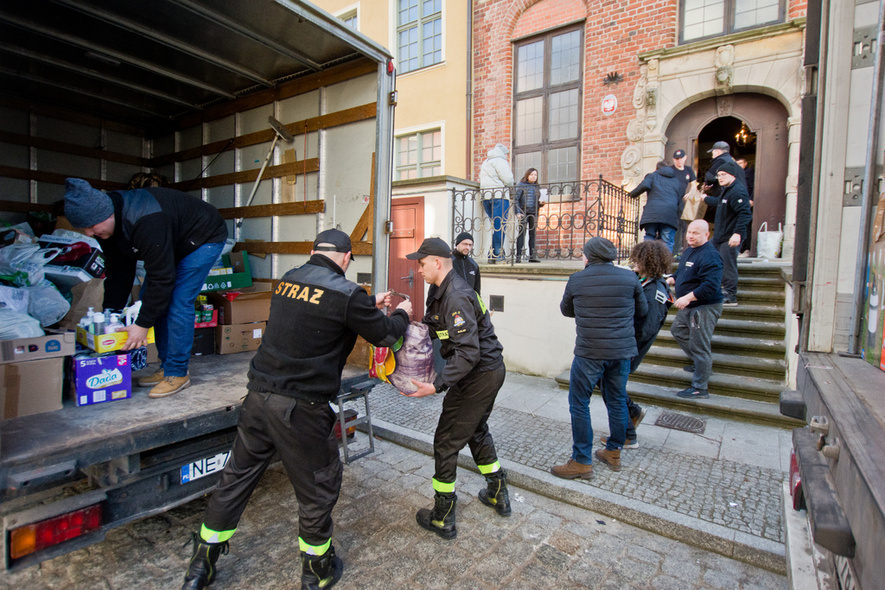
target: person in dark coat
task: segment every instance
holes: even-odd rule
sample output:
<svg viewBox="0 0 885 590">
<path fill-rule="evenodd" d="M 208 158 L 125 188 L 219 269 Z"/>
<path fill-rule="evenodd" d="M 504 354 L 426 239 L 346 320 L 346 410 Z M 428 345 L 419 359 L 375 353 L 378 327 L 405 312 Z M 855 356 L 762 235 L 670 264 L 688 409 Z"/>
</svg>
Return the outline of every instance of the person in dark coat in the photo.
<svg viewBox="0 0 885 590">
<path fill-rule="evenodd" d="M 104 283 L 104 308 L 118 310 L 125 307 L 131 294 L 138 260 L 144 263 L 146 277 L 140 293 L 142 307 L 134 323 L 126 327 L 127 339 L 122 350 L 131 350 L 147 344 L 149 329 L 153 326 L 161 367 L 151 376 L 138 379 L 139 386 L 153 386 L 148 397 L 159 398 L 175 394 L 190 386 L 188 370 L 194 336 L 195 301 L 212 267 L 222 252 L 227 236 L 227 224 L 214 206 L 193 196 L 173 189 L 153 187 L 103 193 L 82 179 L 68 178 L 66 182 L 65 215 L 72 226 L 97 239 L 105 256 L 107 278 Z"/>
<path fill-rule="evenodd" d="M 681 219 L 685 204 L 684 196 L 689 192 L 689 186 L 698 179 L 692 167 L 686 164 L 687 156 L 686 152 L 682 149 L 678 149 L 673 154 L 673 162 L 672 167 L 677 178 L 683 182 L 684 186 L 682 190 L 683 198 L 680 202 L 678 209 L 679 221 L 679 227 L 675 239 L 673 254 L 677 254 L 683 251 L 686 247 L 685 238 L 685 234 L 689 221 Z"/>
<path fill-rule="evenodd" d="M 480 270 L 477 263 L 470 256 L 474 243 L 473 235 L 467 232 L 462 232 L 456 238 L 454 242 L 454 249 L 452 252 L 453 268 L 477 294 L 481 292 L 481 281 Z"/>
<path fill-rule="evenodd" d="M 738 276 L 737 259 L 740 246 L 747 233 L 752 216 L 746 186 L 736 178 L 742 170 L 736 162 L 726 162 L 719 168 L 717 175 L 722 191 L 719 197 L 704 197 L 708 207 L 715 208 L 715 221 L 712 241 L 715 248 L 719 251 L 723 264 L 722 291 L 725 298 L 723 306 L 737 306 L 736 300 Z"/>
<path fill-rule="evenodd" d="M 753 211 L 754 203 L 755 168 L 749 167 L 748 161 L 744 158 L 737 158 L 736 163 L 744 170 L 746 181 L 746 185 L 749 199 L 751 215 Z M 747 233 L 741 245 L 739 257 L 749 257 L 751 248 L 751 240 L 753 232 L 752 227 L 752 217 L 748 227 Z"/>
<path fill-rule="evenodd" d="M 632 198 L 636 198 L 644 192 L 648 192 L 648 197 L 640 219 L 640 228 L 645 230 L 645 240 L 661 239 L 672 253 L 676 231 L 679 226 L 679 209 L 682 197 L 685 193 L 685 185 L 682 179 L 676 176 L 675 171 L 663 161 L 659 161 L 655 172 L 646 175 L 642 182 L 628 194 Z"/>
<path fill-rule="evenodd" d="M 728 143 L 724 141 L 717 141 L 708 152 L 712 154 L 713 158 L 710 167 L 704 175 L 704 179 L 703 192 L 708 196 L 718 196 L 720 192 L 720 186 L 718 182 L 717 173 L 721 166 L 727 162 L 736 163 L 735 159 L 730 154 L 730 147 Z M 747 181 L 743 169 L 739 169 L 738 180 L 746 186 Z"/>
<path fill-rule="evenodd" d="M 526 235 L 528 233 L 528 245 L 529 262 L 536 263 L 540 262 L 536 255 L 536 232 L 540 207 L 542 206 L 540 188 L 538 182 L 538 171 L 534 168 L 529 168 L 517 185 L 516 192 L 516 207 L 517 217 L 521 221 L 516 243 L 516 261 L 520 263 Z"/>
<path fill-rule="evenodd" d="M 645 317 L 649 307 L 635 272 L 613 265 L 618 251 L 608 239 L 594 236 L 584 245 L 583 254 L 585 268 L 569 277 L 560 306 L 562 315 L 576 319 L 576 342 L 570 375 L 569 398 L 573 443 L 571 458 L 565 464 L 552 467 L 551 474 L 566 479 L 591 478 L 593 455 L 615 472 L 621 469 L 620 452 L 625 442 L 627 424 L 629 420 L 626 402 L 626 385 L 630 370 L 630 361 L 637 353 L 634 325 L 635 317 Z M 589 409 L 590 397 L 597 384 L 601 386 L 608 415 L 610 435 L 604 448 L 592 453 L 593 431 Z"/>
</svg>

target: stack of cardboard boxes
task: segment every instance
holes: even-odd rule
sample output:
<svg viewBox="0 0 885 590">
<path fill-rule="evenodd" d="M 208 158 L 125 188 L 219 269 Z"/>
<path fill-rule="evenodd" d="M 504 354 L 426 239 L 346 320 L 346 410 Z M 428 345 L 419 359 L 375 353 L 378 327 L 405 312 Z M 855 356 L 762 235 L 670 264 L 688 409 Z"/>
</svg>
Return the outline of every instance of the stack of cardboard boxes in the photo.
<svg viewBox="0 0 885 590">
<path fill-rule="evenodd" d="M 263 336 L 269 314 L 272 292 L 270 283 L 260 283 L 250 287 L 231 292 L 209 292 L 209 297 L 218 312 L 219 325 L 215 333 L 215 346 L 217 354 L 226 354 L 257 350 Z"/>
</svg>

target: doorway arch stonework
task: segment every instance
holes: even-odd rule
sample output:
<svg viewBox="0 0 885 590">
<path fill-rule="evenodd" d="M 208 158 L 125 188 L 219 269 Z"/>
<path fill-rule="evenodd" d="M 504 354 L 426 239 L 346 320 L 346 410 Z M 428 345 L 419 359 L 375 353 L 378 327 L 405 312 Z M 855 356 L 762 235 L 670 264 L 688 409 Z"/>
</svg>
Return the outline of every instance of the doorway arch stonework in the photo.
<svg viewBox="0 0 885 590">
<path fill-rule="evenodd" d="M 745 36 L 723 44 L 721 39 L 640 54 L 640 77 L 633 91 L 632 104 L 635 114 L 625 131 L 629 143 L 622 153 L 621 162 L 624 184 L 629 188 L 636 187 L 646 173 L 654 171 L 657 160 L 667 159 L 668 127 L 675 117 L 689 106 L 707 99 L 714 99 L 718 116 L 735 116 L 743 119 L 751 126 L 750 118 L 759 119 L 759 114 L 750 109 L 746 114 L 735 112 L 735 104 L 743 112 L 745 95 L 765 95 L 779 102 L 786 111 L 786 147 L 787 172 L 782 183 L 785 196 L 784 244 L 782 256 L 786 259 L 791 258 L 794 233 L 801 115 L 801 99 L 804 82 L 802 59 L 804 48 L 804 25 L 790 23 L 777 32 L 756 36 Z M 689 163 L 697 160 L 697 154 L 689 153 Z"/>
</svg>

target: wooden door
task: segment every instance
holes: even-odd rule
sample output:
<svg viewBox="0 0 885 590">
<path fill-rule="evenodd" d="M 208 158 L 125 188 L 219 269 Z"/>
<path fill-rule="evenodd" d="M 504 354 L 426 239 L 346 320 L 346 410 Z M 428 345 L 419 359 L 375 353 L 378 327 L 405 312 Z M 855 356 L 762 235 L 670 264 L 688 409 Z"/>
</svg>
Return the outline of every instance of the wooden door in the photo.
<svg viewBox="0 0 885 590">
<path fill-rule="evenodd" d="M 391 208 L 392 229 L 390 236 L 389 281 L 388 288 L 409 295 L 413 306 L 412 320 L 419 321 L 424 315 L 424 282 L 418 272 L 419 266 L 417 261 L 407 259 L 406 255 L 416 251 L 424 239 L 424 197 L 409 197 L 407 198 L 393 198 Z M 394 297 L 394 305 L 400 302 L 400 298 Z"/>
</svg>

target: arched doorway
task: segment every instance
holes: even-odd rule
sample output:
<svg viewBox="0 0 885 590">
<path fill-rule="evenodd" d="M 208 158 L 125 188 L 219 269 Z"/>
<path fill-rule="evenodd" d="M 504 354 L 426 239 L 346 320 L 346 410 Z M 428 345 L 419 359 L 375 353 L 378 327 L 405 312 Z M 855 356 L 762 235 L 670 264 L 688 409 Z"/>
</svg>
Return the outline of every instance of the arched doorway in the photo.
<svg viewBox="0 0 885 590">
<path fill-rule="evenodd" d="M 708 151 L 715 141 L 727 141 L 732 148 L 731 153 L 735 158 L 744 157 L 753 168 L 755 176 L 752 249 L 755 254 L 755 233 L 764 221 L 770 230 L 785 222 L 789 146 L 787 128 L 787 109 L 773 97 L 757 94 L 744 93 L 705 99 L 689 105 L 673 118 L 666 130 L 667 143 L 666 150 L 668 156 L 677 149 L 684 149 L 700 179 L 712 160 Z M 749 135 L 755 134 L 756 142 L 749 141 L 740 146 L 737 137 L 743 125 Z"/>
</svg>

